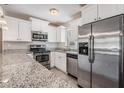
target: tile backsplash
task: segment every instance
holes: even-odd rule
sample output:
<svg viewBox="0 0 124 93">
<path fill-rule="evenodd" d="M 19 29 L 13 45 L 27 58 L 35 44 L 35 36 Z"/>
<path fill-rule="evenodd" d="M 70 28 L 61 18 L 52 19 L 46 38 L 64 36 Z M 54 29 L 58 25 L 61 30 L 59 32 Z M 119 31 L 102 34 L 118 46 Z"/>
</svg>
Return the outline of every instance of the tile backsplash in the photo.
<svg viewBox="0 0 124 93">
<path fill-rule="evenodd" d="M 30 49 L 30 45 L 33 44 L 45 44 L 48 50 L 55 49 L 77 49 L 77 47 L 75 43 L 73 41 L 73 44 L 68 45 L 70 46 L 65 46 L 65 43 L 63 42 L 57 42 L 59 43 L 55 42 L 4 42 L 3 45 L 3 49 L 6 50 L 24 50 L 28 51 Z"/>
<path fill-rule="evenodd" d="M 4 42 L 3 45 L 3 49 L 6 50 L 16 50 L 20 49 L 25 50 L 29 50 L 29 45 L 32 43 L 24 42 Z"/>
<path fill-rule="evenodd" d="M 3 49 L 6 50 L 29 50 L 31 44 L 46 44 L 47 49 L 50 49 L 57 48 L 58 44 L 57 46 L 57 43 L 53 42 L 46 42 L 48 43 L 40 42 L 4 42 L 3 45 Z"/>
</svg>

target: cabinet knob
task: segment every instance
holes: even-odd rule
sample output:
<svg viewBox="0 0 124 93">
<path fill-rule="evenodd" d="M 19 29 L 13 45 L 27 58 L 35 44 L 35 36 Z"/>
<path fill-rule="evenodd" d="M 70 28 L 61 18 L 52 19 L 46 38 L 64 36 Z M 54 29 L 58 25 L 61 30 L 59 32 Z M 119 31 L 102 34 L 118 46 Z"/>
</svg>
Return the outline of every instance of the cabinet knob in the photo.
<svg viewBox="0 0 124 93">
<path fill-rule="evenodd" d="M 96 21 L 98 19 L 95 18 L 94 20 Z"/>
<path fill-rule="evenodd" d="M 102 19 L 100 17 L 97 19 Z"/>
</svg>

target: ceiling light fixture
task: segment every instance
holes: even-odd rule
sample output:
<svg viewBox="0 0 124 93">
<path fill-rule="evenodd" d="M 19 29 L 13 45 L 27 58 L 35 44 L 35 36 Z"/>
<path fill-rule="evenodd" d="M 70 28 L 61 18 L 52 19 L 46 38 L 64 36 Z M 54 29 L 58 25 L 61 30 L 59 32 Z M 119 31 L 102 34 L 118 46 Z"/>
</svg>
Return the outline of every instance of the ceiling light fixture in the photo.
<svg viewBox="0 0 124 93">
<path fill-rule="evenodd" d="M 55 9 L 56 8 L 51 8 L 50 10 L 50 14 L 53 16 L 57 16 L 59 14 L 59 10 Z"/>
</svg>

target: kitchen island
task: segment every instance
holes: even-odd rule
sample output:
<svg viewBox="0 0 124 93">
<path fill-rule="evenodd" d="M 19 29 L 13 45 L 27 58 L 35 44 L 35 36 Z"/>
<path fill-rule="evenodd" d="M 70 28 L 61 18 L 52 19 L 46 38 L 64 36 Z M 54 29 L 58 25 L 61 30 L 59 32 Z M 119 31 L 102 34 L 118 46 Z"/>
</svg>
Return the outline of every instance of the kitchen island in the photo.
<svg viewBox="0 0 124 93">
<path fill-rule="evenodd" d="M 60 77 L 56 76 L 56 74 L 55 74 L 44 67 L 39 63 L 34 60 L 25 53 L 17 52 L 13 53 L 5 53 L 1 55 L 0 60 L 0 73 L 1 80 L 0 87 L 3 88 L 71 88 L 76 87 L 72 85 L 67 81 L 65 80 Z"/>
</svg>

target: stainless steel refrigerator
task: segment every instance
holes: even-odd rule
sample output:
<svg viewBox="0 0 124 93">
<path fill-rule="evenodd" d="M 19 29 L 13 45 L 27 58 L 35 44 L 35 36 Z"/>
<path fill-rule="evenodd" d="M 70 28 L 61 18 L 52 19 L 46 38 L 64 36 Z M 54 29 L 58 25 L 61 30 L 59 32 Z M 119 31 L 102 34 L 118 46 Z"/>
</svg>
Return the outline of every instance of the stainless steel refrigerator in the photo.
<svg viewBox="0 0 124 93">
<path fill-rule="evenodd" d="M 0 53 L 2 53 L 2 28 L 0 28 Z"/>
<path fill-rule="evenodd" d="M 124 77 L 123 72 L 123 62 L 124 46 L 123 48 L 124 42 L 124 36 L 123 38 L 124 32 L 124 15 L 120 15 L 118 16 L 117 16 L 109 18 L 95 22 L 80 26 L 79 27 L 78 34 L 79 32 L 78 43 L 79 50 L 78 61 L 78 85 L 82 87 L 105 88 L 112 88 L 123 87 L 123 82 Z"/>
</svg>

